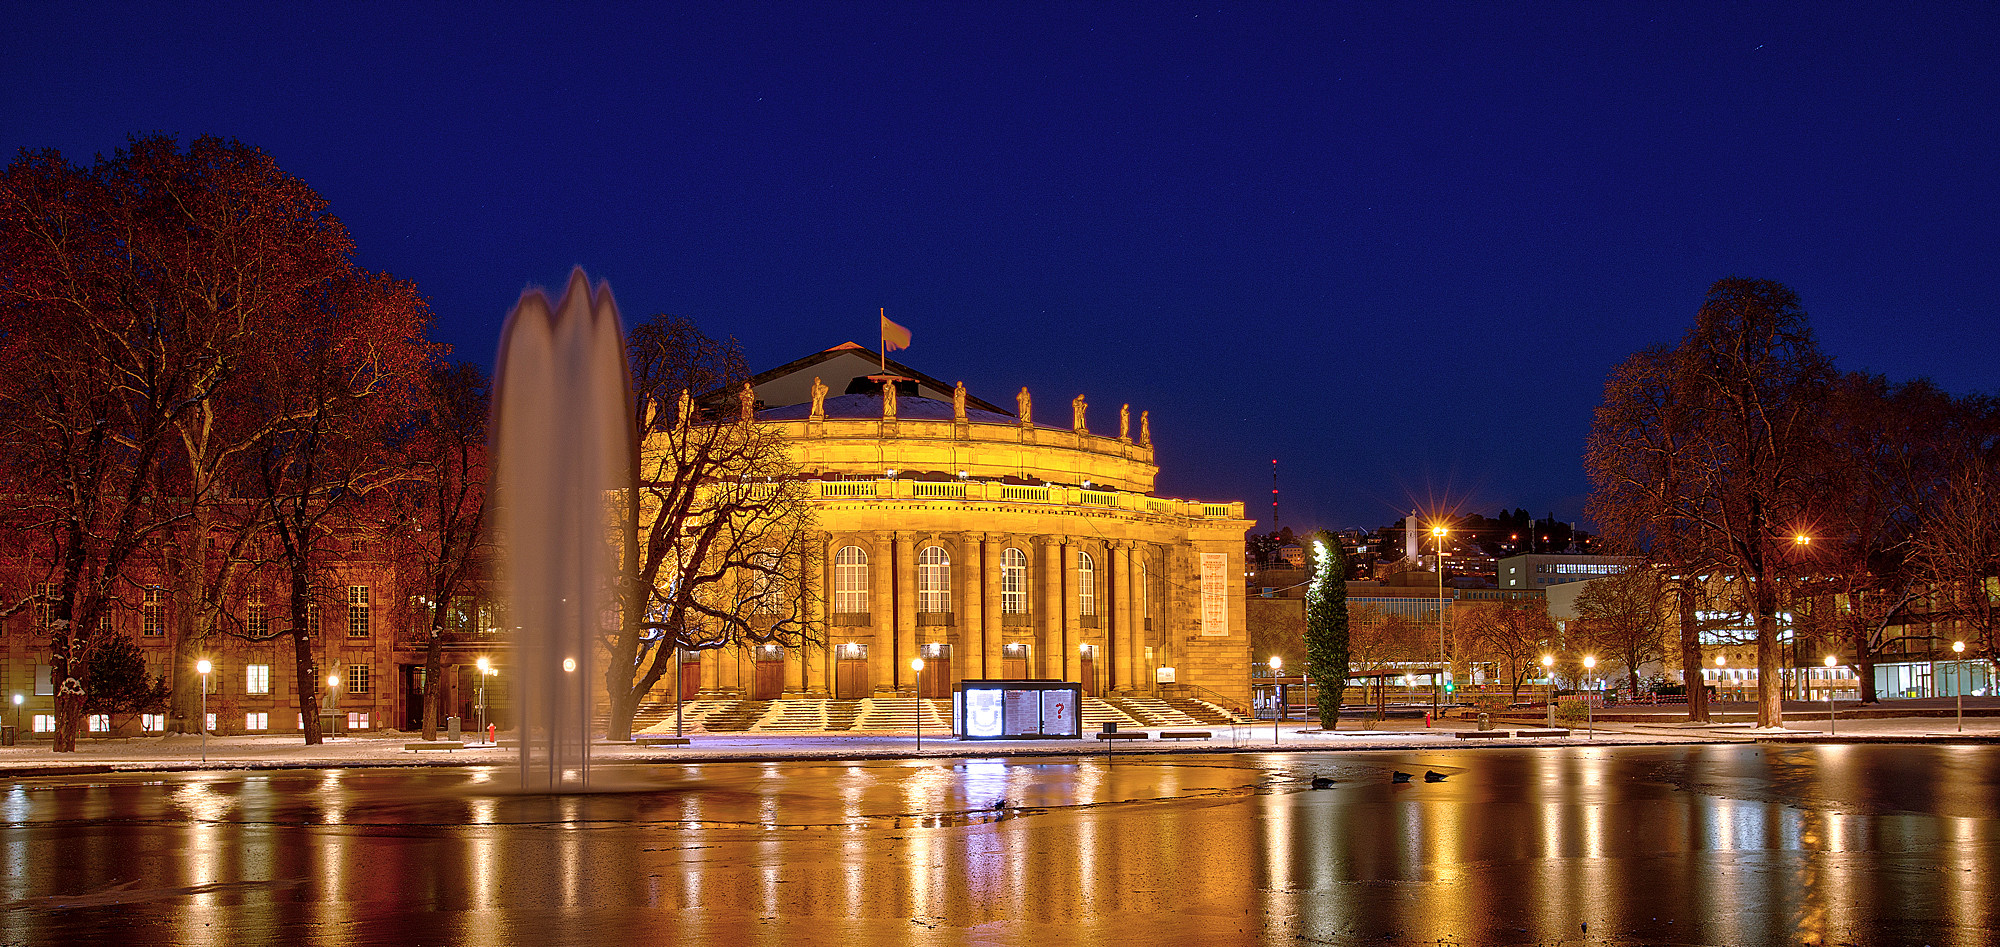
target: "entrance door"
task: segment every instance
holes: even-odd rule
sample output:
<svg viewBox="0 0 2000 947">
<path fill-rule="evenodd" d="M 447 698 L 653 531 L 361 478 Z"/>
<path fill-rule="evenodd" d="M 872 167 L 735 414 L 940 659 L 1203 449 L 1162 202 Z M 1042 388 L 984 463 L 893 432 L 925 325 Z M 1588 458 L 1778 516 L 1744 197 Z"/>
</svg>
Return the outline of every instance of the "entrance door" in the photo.
<svg viewBox="0 0 2000 947">
<path fill-rule="evenodd" d="M 868 663 L 865 658 L 848 658 L 843 655 L 836 663 L 835 700 L 860 700 L 867 697 L 869 685 Z"/>
<path fill-rule="evenodd" d="M 681 702 L 694 701 L 699 693 L 701 684 L 701 668 L 699 652 L 683 655 L 680 671 L 679 698 Z"/>
<path fill-rule="evenodd" d="M 771 656 L 759 648 L 755 665 L 751 699 L 761 701 L 778 700 L 782 694 L 785 663 L 781 652 Z"/>
<path fill-rule="evenodd" d="M 951 696 L 952 672 L 950 646 L 946 644 L 931 644 L 924 648 L 924 668 L 920 675 L 919 697 L 929 699 L 946 699 Z"/>
<path fill-rule="evenodd" d="M 405 698 L 403 703 L 405 711 L 402 729 L 409 733 L 421 730 L 424 698 L 424 682 L 425 668 L 421 665 L 402 665 L 402 688 Z"/>
<path fill-rule="evenodd" d="M 1001 677 L 1006 680 L 1028 680 L 1028 660 L 1027 645 L 1017 643 L 1004 645 L 1002 650 Z"/>
<path fill-rule="evenodd" d="M 1087 647 L 1080 651 L 1079 667 L 1080 681 L 1082 685 L 1082 695 L 1088 697 L 1096 697 L 1100 696 L 1095 666 L 1096 649 L 1092 647 Z"/>
</svg>

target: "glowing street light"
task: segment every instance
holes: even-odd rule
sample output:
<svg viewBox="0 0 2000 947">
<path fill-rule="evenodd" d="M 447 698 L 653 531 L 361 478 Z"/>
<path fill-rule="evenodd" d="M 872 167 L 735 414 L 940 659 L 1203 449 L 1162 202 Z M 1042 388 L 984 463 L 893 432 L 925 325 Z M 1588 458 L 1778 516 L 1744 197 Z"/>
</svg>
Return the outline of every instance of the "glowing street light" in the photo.
<svg viewBox="0 0 2000 947">
<path fill-rule="evenodd" d="M 1554 661 L 1553 656 L 1545 654 L 1541 660 L 1545 675 L 1548 696 L 1547 723 L 1548 728 L 1553 729 L 1555 725 L 1555 704 L 1554 685 L 1552 669 Z"/>
<path fill-rule="evenodd" d="M 1279 736 L 1279 721 L 1283 720 L 1288 711 L 1284 685 L 1281 680 L 1283 663 L 1281 656 L 1273 655 L 1268 662 L 1272 672 L 1277 705 L 1274 715 L 1274 746 L 1278 746 Z"/>
<path fill-rule="evenodd" d="M 1964 674 L 1964 667 L 1962 661 L 1962 657 L 1964 650 L 1964 641 L 1954 641 L 1952 649 L 1955 655 L 1955 669 L 1954 674 L 1957 684 L 1957 732 L 1963 732 L 1963 694 L 1965 689 L 1964 681 L 1958 677 Z"/>
<path fill-rule="evenodd" d="M 1445 632 L 1444 561 L 1445 553 L 1442 544 L 1449 531 L 1444 525 L 1435 525 L 1431 531 L 1434 541 L 1438 581 L 1438 592 L 1439 676 L 1433 676 L 1434 692 L 1433 718 L 1441 716 L 1442 674 L 1448 669 L 1445 647 Z"/>
<path fill-rule="evenodd" d="M 485 711 L 486 707 L 485 702 L 486 679 L 495 672 L 488 657 L 479 657 L 476 662 L 476 667 L 480 675 L 477 696 L 479 716 L 479 731 L 482 736 L 486 736 L 487 730 Z"/>
<path fill-rule="evenodd" d="M 13 695 L 12 699 L 16 713 L 16 732 L 20 733 L 21 715 L 21 708 L 24 701 L 24 695 L 18 692 Z"/>
<path fill-rule="evenodd" d="M 1585 697 L 1587 710 L 1587 739 L 1594 739 L 1594 701 L 1591 694 L 1586 693 Z M 1586 674 L 1586 683 L 1591 679 L 1596 661 L 1595 656 L 1585 656 L 1583 663 Z"/>
<path fill-rule="evenodd" d="M 921 754 L 922 724 L 923 707 L 921 702 L 922 684 L 922 673 L 925 663 L 922 657 L 912 658 L 911 667 L 916 676 L 916 687 L 917 695 L 914 702 L 916 722 L 916 751 Z"/>
<path fill-rule="evenodd" d="M 212 669 L 212 663 L 206 658 L 198 660 L 196 668 L 202 679 L 202 693 L 199 725 L 202 733 L 202 742 L 201 759 L 205 762 L 208 725 L 206 710 L 206 698 L 208 691 L 209 675 Z"/>
</svg>

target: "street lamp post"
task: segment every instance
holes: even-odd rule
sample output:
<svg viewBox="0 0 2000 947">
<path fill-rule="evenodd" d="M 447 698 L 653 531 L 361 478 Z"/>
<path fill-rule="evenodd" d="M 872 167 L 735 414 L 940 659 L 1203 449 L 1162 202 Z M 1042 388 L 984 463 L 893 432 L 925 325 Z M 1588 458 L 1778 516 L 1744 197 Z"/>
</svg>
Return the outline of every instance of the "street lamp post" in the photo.
<svg viewBox="0 0 2000 947">
<path fill-rule="evenodd" d="M 1587 710 L 1587 739 L 1594 739 L 1594 700 L 1588 686 L 1593 676 L 1593 672 L 1596 661 L 1595 656 L 1585 656 L 1583 663 L 1586 674 L 1586 691 L 1585 698 Z"/>
<path fill-rule="evenodd" d="M 916 694 L 913 702 L 915 706 L 916 732 L 916 751 L 921 754 L 922 726 L 922 673 L 925 663 L 921 657 L 911 659 L 911 667 L 916 676 Z"/>
<path fill-rule="evenodd" d="M 1833 735 L 1836 731 L 1834 696 L 1834 689 L 1832 685 L 1832 670 L 1836 665 L 1836 657 L 1829 655 L 1824 658 L 1825 666 L 1829 669 L 1827 690 L 1829 707 L 1829 734 Z"/>
<path fill-rule="evenodd" d="M 486 684 L 486 677 L 492 673 L 490 658 L 480 656 L 475 663 L 480 676 L 478 686 L 477 700 L 478 706 L 479 732 L 483 739 L 486 734 L 485 701 L 484 695 Z"/>
<path fill-rule="evenodd" d="M 1717 653 L 1716 660 L 1718 674 L 1717 695 L 1719 699 L 1726 699 L 1726 689 L 1727 681 L 1725 676 L 1727 659 L 1725 654 Z"/>
<path fill-rule="evenodd" d="M 340 681 L 338 674 L 330 674 L 327 679 L 327 693 L 323 704 L 321 716 L 333 721 L 338 700 L 338 688 Z M 331 735 L 323 732 L 321 737 L 325 739 Z M 336 721 L 335 729 L 340 725 Z"/>
<path fill-rule="evenodd" d="M 1554 683 L 1552 669 L 1554 658 L 1550 655 L 1544 655 L 1540 661 L 1544 669 L 1548 696 L 1547 719 L 1547 725 L 1551 730 L 1556 726 Z"/>
<path fill-rule="evenodd" d="M 206 747 L 208 732 L 208 726 L 206 710 L 206 698 L 208 691 L 209 675 L 212 669 L 211 661 L 204 658 L 197 661 L 197 670 L 202 679 L 202 692 L 199 724 L 202 734 L 202 746 L 201 757 L 204 763 L 206 759 Z"/>
<path fill-rule="evenodd" d="M 16 733 L 20 733 L 22 706 L 25 697 L 19 693 L 15 693 L 12 698 L 16 715 Z"/>
<path fill-rule="evenodd" d="M 1443 560 L 1445 555 L 1442 544 L 1449 531 L 1447 527 L 1441 525 L 1432 527 L 1438 580 L 1438 594 L 1439 674 L 1433 677 L 1434 693 L 1433 719 L 1441 716 L 1441 700 L 1443 684 L 1443 675 L 1448 669 L 1445 646 L 1446 633 L 1445 628 L 1444 569 Z"/>
<path fill-rule="evenodd" d="M 1952 681 L 1958 694 L 1958 731 L 1963 734 L 1966 729 L 1966 682 L 1962 676 L 1966 671 L 1966 643 L 1962 641 L 1952 641 Z"/>
<path fill-rule="evenodd" d="M 1284 719 L 1288 711 L 1282 680 L 1282 657 L 1274 655 L 1269 662 L 1272 673 L 1276 703 L 1274 714 L 1274 747 L 1278 745 L 1280 729 L 1280 721 Z"/>
</svg>

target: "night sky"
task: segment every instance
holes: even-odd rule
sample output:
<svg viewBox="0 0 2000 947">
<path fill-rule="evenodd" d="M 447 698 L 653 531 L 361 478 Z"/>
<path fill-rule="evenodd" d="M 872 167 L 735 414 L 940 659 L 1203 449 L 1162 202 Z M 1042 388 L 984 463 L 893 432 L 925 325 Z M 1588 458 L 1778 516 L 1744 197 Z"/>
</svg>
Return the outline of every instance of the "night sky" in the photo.
<svg viewBox="0 0 2000 947">
<path fill-rule="evenodd" d="M 915 334 L 900 360 L 1003 406 L 1026 383 L 1047 422 L 1066 423 L 1069 398 L 1086 393 L 1095 431 L 1115 430 L 1118 404 L 1151 411 L 1165 495 L 1242 501 L 1269 528 L 1270 460 L 1281 461 L 1283 526 L 1376 526 L 1413 507 L 1493 514 L 1507 506 L 1576 520 L 1588 489 L 1579 454 L 1607 370 L 1641 346 L 1679 337 L 1711 282 L 1730 275 L 1781 280 L 1800 292 L 1824 347 L 1843 368 L 1933 378 L 1952 392 L 2000 391 L 2000 158 L 2000 7 L 1992 4 L 965 4 L 620 4 L 584 9 L 389 3 L 182 5 L 14 4 L 0 33 L 0 146 L 59 149 L 81 163 L 141 132 L 229 136 L 260 147 L 327 198 L 355 236 L 363 265 L 415 281 L 433 302 L 441 341 L 490 366 L 501 320 L 524 285 L 560 286 L 573 263 L 610 282 L 629 323 L 657 311 L 693 316 L 710 334 L 737 337 L 759 370 L 850 340 L 874 347 L 878 306 Z"/>
</svg>

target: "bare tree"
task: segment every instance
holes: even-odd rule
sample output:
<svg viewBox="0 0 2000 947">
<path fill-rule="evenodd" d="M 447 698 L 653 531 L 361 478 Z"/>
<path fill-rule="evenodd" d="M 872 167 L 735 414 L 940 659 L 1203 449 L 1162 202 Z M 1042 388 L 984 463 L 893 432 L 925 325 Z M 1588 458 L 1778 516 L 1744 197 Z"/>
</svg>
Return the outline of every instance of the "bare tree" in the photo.
<svg viewBox="0 0 2000 947">
<path fill-rule="evenodd" d="M 2000 595 L 1996 595 L 2000 572 L 2000 405 L 1985 397 L 1974 397 L 1962 404 L 1962 427 L 1947 449 L 1939 499 L 1915 546 L 1922 573 L 1932 591 L 1934 606 L 1952 618 L 1974 654 L 1985 656 L 1995 673 L 2000 674 L 1996 635 L 2000 628 Z"/>
<path fill-rule="evenodd" d="M 1782 727 L 1780 580 L 1794 537 L 1809 524 L 1815 495 L 1823 486 L 1812 477 L 1819 454 L 1820 418 L 1832 378 L 1832 367 L 1817 347 L 1796 294 L 1778 283 L 1731 278 L 1713 285 L 1691 329 L 1675 349 L 1641 352 L 1613 380 L 1642 382 L 1616 391 L 1610 385 L 1593 432 L 1587 463 L 1598 491 L 1590 507 L 1604 529 L 1628 548 L 1666 547 L 1660 561 L 1679 575 L 1718 570 L 1745 582 L 1745 600 L 1756 629 L 1759 727 Z M 1690 680 L 1691 699 L 1699 684 Z"/>
<path fill-rule="evenodd" d="M 624 512 L 630 525 L 622 573 L 624 607 L 621 623 L 603 642 L 610 654 L 605 678 L 610 704 L 608 739 L 629 739 L 632 718 L 645 694 L 676 665 L 681 651 L 717 649 L 744 643 L 771 643 L 792 648 L 824 646 L 815 585 L 807 578 L 818 573 L 818 546 L 804 489 L 778 433 L 745 414 L 736 395 L 749 377 L 736 344 L 709 339 L 685 318 L 660 315 L 634 327 L 629 340 L 641 465 Z"/>
<path fill-rule="evenodd" d="M 1461 650 L 1469 659 L 1492 661 L 1511 686 L 1512 699 L 1518 702 L 1522 685 L 1528 673 L 1539 664 L 1540 657 L 1556 649 L 1558 630 L 1542 602 L 1517 599 L 1471 603 L 1457 616 L 1454 626 Z"/>
<path fill-rule="evenodd" d="M 1596 578 L 1587 583 L 1575 602 L 1579 620 L 1571 625 L 1571 645 L 1615 657 L 1626 669 L 1629 691 L 1636 695 L 1640 686 L 1639 669 L 1647 663 L 1666 659 L 1670 631 L 1674 627 L 1677 599 L 1673 585 L 1654 568 L 1632 568 L 1622 573 Z"/>
<path fill-rule="evenodd" d="M 448 629 L 473 617 L 456 613 L 458 597 L 469 587 L 486 551 L 487 422 L 490 411 L 490 384 L 477 364 L 440 362 L 429 365 L 415 405 L 416 413 L 403 454 L 406 478 L 383 493 L 382 508 L 388 512 L 395 558 L 407 573 L 419 576 L 424 592 L 410 618 L 426 627 L 422 722 L 423 739 L 435 741 L 441 717 L 443 686 L 443 647 Z"/>
<path fill-rule="evenodd" d="M 353 533 L 340 533 L 384 489 L 411 476 L 399 451 L 412 435 L 412 405 L 433 350 L 422 341 L 429 310 L 411 285 L 385 277 L 357 273 L 354 279 L 327 286 L 317 330 L 294 338 L 282 362 L 266 365 L 255 393 L 266 415 L 291 419 L 260 442 L 253 491 L 275 540 L 278 569 L 288 590 L 289 621 L 272 635 L 292 640 L 300 710 L 308 746 L 322 742 L 315 697 L 322 677 L 316 650 L 314 610 L 333 558 L 350 552 Z"/>
</svg>

